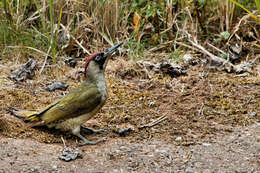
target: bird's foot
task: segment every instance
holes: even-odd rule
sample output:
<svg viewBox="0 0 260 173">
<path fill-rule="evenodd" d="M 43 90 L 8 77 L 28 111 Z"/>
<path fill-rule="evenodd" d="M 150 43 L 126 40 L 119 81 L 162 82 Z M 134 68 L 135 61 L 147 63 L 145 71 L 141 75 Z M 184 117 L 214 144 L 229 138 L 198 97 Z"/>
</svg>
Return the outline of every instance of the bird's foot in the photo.
<svg viewBox="0 0 260 173">
<path fill-rule="evenodd" d="M 85 126 L 80 126 L 80 131 L 82 131 L 89 134 L 97 133 L 101 133 L 106 131 L 107 130 L 109 129 L 105 128 L 96 130 Z"/>
<path fill-rule="evenodd" d="M 101 142 L 105 142 L 106 140 L 107 139 L 103 139 L 94 141 L 90 141 L 86 139 L 82 140 L 79 144 L 79 146 L 90 145 L 94 145 Z"/>
</svg>

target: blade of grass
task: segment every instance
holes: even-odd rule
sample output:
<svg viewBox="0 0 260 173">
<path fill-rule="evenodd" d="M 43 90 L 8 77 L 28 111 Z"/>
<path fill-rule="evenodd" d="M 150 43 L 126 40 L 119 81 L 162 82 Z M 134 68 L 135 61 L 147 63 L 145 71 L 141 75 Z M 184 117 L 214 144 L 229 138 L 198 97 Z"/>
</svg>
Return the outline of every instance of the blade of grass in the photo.
<svg viewBox="0 0 260 173">
<path fill-rule="evenodd" d="M 111 42 L 111 38 L 110 40 L 109 37 L 104 33 L 99 32 L 99 33 L 112 47 L 114 45 L 112 41 Z"/>
<path fill-rule="evenodd" d="M 38 49 L 32 47 L 24 46 L 7 46 L 7 48 L 17 48 L 22 49 L 26 48 L 32 50 L 33 50 L 45 56 L 48 56 L 52 58 L 52 56 Z"/>
<path fill-rule="evenodd" d="M 258 10 L 258 14 L 260 14 L 260 0 L 255 0 L 255 3 Z"/>
<path fill-rule="evenodd" d="M 260 19 L 250 11 L 241 4 L 234 0 L 229 0 L 244 10 L 249 14 L 250 14 L 250 16 L 260 23 Z M 259 0 L 255 0 L 257 1 Z"/>
<path fill-rule="evenodd" d="M 41 14 L 41 9 L 39 7 L 39 3 L 38 5 L 37 0 L 34 0 L 35 5 L 37 9 L 39 15 L 40 15 L 42 27 L 44 32 L 46 32 L 46 23 L 44 19 L 42 12 Z M 41 7 L 44 8 L 45 10 L 45 7 Z"/>
<path fill-rule="evenodd" d="M 55 41 L 54 38 L 55 40 L 54 36 L 55 38 L 54 23 L 54 15 L 53 13 L 54 9 L 53 4 L 53 0 L 49 0 L 49 4 L 50 8 L 49 7 L 50 18 L 51 32 L 49 36 L 50 37 L 49 39 L 50 43 L 49 43 L 51 47 L 51 52 L 53 58 L 54 56 L 54 60 L 55 62 L 56 47 Z"/>
</svg>

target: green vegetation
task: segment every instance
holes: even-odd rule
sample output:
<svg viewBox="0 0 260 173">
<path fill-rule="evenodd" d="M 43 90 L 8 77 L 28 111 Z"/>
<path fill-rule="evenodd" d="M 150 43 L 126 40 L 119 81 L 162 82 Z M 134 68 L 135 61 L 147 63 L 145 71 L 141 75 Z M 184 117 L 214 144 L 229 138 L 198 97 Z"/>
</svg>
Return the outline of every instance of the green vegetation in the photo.
<svg viewBox="0 0 260 173">
<path fill-rule="evenodd" d="M 159 0 L 153 1 L 137 0 L 133 1 L 127 0 L 89 0 L 91 1 L 83 0 L 78 1 L 62 0 L 37 1 L 25 0 L 2 0 L 0 3 L 0 49 L 11 48 L 9 49 L 26 48 L 32 50 L 36 49 L 40 52 L 44 52 L 43 57 L 47 54 L 53 58 L 57 58 L 65 52 L 72 52 L 73 44 L 79 47 L 83 46 L 90 52 L 107 44 L 114 44 L 120 40 L 124 40 L 125 44 L 124 48 L 128 50 L 130 58 L 136 59 L 144 56 L 146 51 L 154 52 L 158 51 L 168 53 L 171 55 L 178 54 L 178 56 L 190 46 L 187 42 L 186 37 L 187 33 L 197 37 L 198 40 L 202 42 L 209 40 L 218 40 L 217 44 L 220 46 L 228 39 L 243 16 L 248 14 L 252 17 L 247 19 L 249 24 L 246 31 L 252 31 L 256 38 L 259 36 L 260 12 L 260 4 L 259 0 L 224 0 L 220 1 L 216 0 Z M 69 34 L 69 41 L 65 38 Z M 260 47 L 259 42 L 255 46 Z M 242 28 L 240 32 L 244 32 Z"/>
</svg>

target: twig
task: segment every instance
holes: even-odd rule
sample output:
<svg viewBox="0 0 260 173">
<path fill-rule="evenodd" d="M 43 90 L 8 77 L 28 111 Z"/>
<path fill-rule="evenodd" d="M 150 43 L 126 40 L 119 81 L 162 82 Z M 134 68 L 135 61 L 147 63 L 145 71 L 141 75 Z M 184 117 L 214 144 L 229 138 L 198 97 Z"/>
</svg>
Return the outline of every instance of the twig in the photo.
<svg viewBox="0 0 260 173">
<path fill-rule="evenodd" d="M 198 111 L 198 115 L 201 116 L 199 115 L 203 115 L 204 103 L 203 103 Z"/>
<path fill-rule="evenodd" d="M 211 44 L 207 42 L 207 43 L 209 46 L 223 54 L 228 54 L 226 53 L 213 45 L 211 45 Z"/>
<path fill-rule="evenodd" d="M 23 25 L 23 23 L 30 22 L 31 22 L 40 17 L 39 13 L 44 13 L 49 6 L 50 5 L 45 6 L 39 10 L 38 10 L 25 20 L 20 24 Z"/>
<path fill-rule="evenodd" d="M 254 96 L 250 96 L 248 100 L 247 99 L 246 103 L 243 104 L 243 107 L 246 106 L 252 101 L 253 97 Z"/>
<path fill-rule="evenodd" d="M 253 61 L 252 59 L 252 64 L 256 64 L 255 63 L 259 58 L 260 60 L 260 55 L 256 56 L 256 57 Z"/>
<path fill-rule="evenodd" d="M 65 148 L 66 148 L 66 144 L 64 139 L 62 135 L 61 138 L 61 139 L 63 143 L 64 147 Z"/>
<path fill-rule="evenodd" d="M 195 51 L 197 51 L 203 53 L 202 51 L 194 47 L 188 45 L 181 42 L 177 42 L 176 40 L 176 44 L 178 44 L 178 45 L 186 47 L 191 49 Z"/>
<path fill-rule="evenodd" d="M 172 40 L 165 43 L 162 43 L 161 46 L 156 46 L 148 50 L 150 52 L 154 51 L 158 51 L 158 50 L 166 47 L 173 43 L 173 42 L 177 44 L 181 46 L 183 46 L 196 51 L 203 53 L 202 51 L 198 49 L 193 47 L 181 42 L 176 41 L 176 43 L 175 40 Z"/>
<path fill-rule="evenodd" d="M 221 59 L 221 58 L 214 55 L 208 51 L 203 47 L 199 44 L 198 45 L 197 40 L 193 41 L 190 39 L 187 40 L 194 46 L 200 49 L 203 53 L 208 55 L 213 61 L 218 62 L 222 64 L 228 63 L 230 63 L 225 60 Z M 232 63 L 231 66 L 233 66 Z"/>
<path fill-rule="evenodd" d="M 113 39 L 109 39 L 108 36 L 104 34 L 105 33 L 97 32 L 109 43 L 112 47 L 114 45 L 112 41 L 111 40 Z M 108 33 L 109 33 L 109 32 L 108 31 Z"/>
<path fill-rule="evenodd" d="M 147 127 L 152 127 L 167 119 L 168 117 L 165 115 L 164 115 L 160 117 L 154 121 L 148 124 L 137 127 L 140 129 Z"/>
<path fill-rule="evenodd" d="M 185 88 L 185 86 L 186 85 L 182 84 L 181 93 L 183 93 Z"/>
<path fill-rule="evenodd" d="M 41 74 L 42 73 L 44 68 L 45 68 L 47 62 L 48 56 L 46 54 L 44 62 L 41 68 L 39 73 Z M 48 49 L 47 53 L 48 55 L 51 49 L 51 44 L 50 47 Z"/>
<path fill-rule="evenodd" d="M 216 56 L 208 51 L 202 46 L 199 44 L 198 43 L 198 42 L 194 37 L 192 41 L 191 36 L 188 32 L 187 34 L 188 38 L 188 40 L 191 44 L 199 49 L 205 54 L 209 56 L 211 60 L 215 62 L 224 66 L 224 65 L 228 65 L 228 67 L 231 67 L 231 69 L 227 69 L 227 67 L 225 69 L 229 71 L 233 71 L 232 70 L 236 72 L 239 72 L 240 71 L 237 66 L 235 66 L 231 63 L 228 61 L 221 58 L 217 56 Z"/>
<path fill-rule="evenodd" d="M 52 58 L 52 56 L 42 51 L 32 47 L 22 46 L 7 46 L 7 48 L 25 48 L 33 50 L 46 56 L 48 56 Z"/>
<path fill-rule="evenodd" d="M 88 54 L 89 56 L 90 54 L 90 52 L 83 46 L 82 45 L 79 41 L 78 43 L 78 41 L 74 36 L 70 35 L 70 36 L 79 46 L 79 47 L 83 49 L 83 52 Z M 61 24 L 59 25 L 65 30 L 66 30 L 65 26 Z"/>
<path fill-rule="evenodd" d="M 245 20 L 250 17 L 250 14 L 246 14 L 248 15 L 243 16 L 239 22 L 238 22 L 234 28 L 234 29 L 231 33 L 231 35 L 230 35 L 228 40 L 226 44 L 229 44 L 229 42 L 236 32 L 238 31 L 241 24 L 243 20 Z"/>
</svg>

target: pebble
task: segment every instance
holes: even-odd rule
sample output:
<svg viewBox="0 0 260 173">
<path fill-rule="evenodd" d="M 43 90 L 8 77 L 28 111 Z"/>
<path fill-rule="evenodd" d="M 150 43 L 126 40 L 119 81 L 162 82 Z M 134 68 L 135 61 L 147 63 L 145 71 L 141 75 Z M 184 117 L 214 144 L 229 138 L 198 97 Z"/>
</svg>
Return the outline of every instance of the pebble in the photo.
<svg viewBox="0 0 260 173">
<path fill-rule="evenodd" d="M 9 152 L 7 154 L 8 157 L 12 157 L 13 154 Z"/>
<path fill-rule="evenodd" d="M 193 59 L 192 55 L 188 54 L 186 54 L 183 56 L 183 60 L 187 62 L 191 61 Z"/>
<path fill-rule="evenodd" d="M 65 58 L 65 63 L 69 66 L 75 68 L 77 64 L 77 63 L 76 59 L 72 58 L 67 58 L 66 60 Z"/>
<path fill-rule="evenodd" d="M 57 169 L 57 165 L 52 165 L 52 169 Z"/>
<path fill-rule="evenodd" d="M 127 132 L 130 132 L 134 130 L 131 128 L 123 128 L 125 129 L 120 129 L 118 132 L 120 136 L 126 136 Z"/>
<path fill-rule="evenodd" d="M 49 85 L 45 88 L 45 90 L 51 92 L 57 90 L 59 90 L 66 91 L 69 85 L 66 84 L 62 82 L 57 81 Z"/>
<path fill-rule="evenodd" d="M 207 143 L 202 143 L 202 146 L 206 146 L 207 147 L 211 146 L 211 144 Z"/>
<path fill-rule="evenodd" d="M 185 173 L 193 173 L 194 172 L 192 168 L 191 167 L 187 167 L 185 170 Z"/>
<path fill-rule="evenodd" d="M 249 116 L 254 117 L 258 116 L 257 115 L 257 113 L 256 112 L 253 112 L 249 113 Z"/>
<path fill-rule="evenodd" d="M 168 151 L 163 149 L 162 150 L 156 149 L 155 152 L 164 153 L 168 153 Z"/>
<path fill-rule="evenodd" d="M 58 157 L 60 158 L 59 159 L 67 162 L 73 160 L 77 159 L 78 158 L 82 158 L 82 156 L 81 151 L 77 148 L 73 148 L 67 147 L 62 151 L 62 155 Z"/>
<path fill-rule="evenodd" d="M 176 137 L 175 141 L 182 141 L 182 137 Z"/>
</svg>

